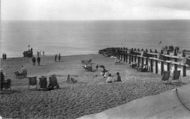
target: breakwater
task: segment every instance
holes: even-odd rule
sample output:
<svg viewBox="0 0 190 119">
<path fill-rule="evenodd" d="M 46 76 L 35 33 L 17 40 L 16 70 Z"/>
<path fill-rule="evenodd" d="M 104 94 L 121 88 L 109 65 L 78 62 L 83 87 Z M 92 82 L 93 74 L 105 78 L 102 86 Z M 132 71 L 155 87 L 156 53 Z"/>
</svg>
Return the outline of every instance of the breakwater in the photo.
<svg viewBox="0 0 190 119">
<path fill-rule="evenodd" d="M 158 51 L 158 50 L 147 49 L 131 48 L 132 49 L 117 47 L 109 47 L 111 48 L 107 48 L 99 50 L 99 54 L 101 54 L 108 57 L 114 56 L 115 57 L 123 62 L 130 64 L 131 66 L 136 65 L 136 67 L 141 68 L 146 66 L 147 67 L 147 71 L 162 75 L 164 71 L 169 71 L 171 75 L 173 75 L 175 71 L 180 71 L 180 75 L 184 77 L 187 76 L 187 68 L 189 67 L 190 63 L 190 59 L 187 55 L 189 51 L 185 50 L 179 51 L 179 49 L 178 48 L 174 49 L 162 50 Z"/>
</svg>

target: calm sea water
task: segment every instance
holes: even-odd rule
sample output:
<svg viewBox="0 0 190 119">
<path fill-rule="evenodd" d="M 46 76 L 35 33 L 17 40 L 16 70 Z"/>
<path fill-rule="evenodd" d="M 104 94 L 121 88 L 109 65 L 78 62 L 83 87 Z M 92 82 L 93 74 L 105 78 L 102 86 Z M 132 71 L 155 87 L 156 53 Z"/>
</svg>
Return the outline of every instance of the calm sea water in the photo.
<svg viewBox="0 0 190 119">
<path fill-rule="evenodd" d="M 0 46 L 1 50 L 0 53 L 7 53 L 8 57 L 13 57 L 22 56 L 22 52 L 27 49 L 28 44 L 29 45 L 34 48 L 34 54 L 38 51 L 45 51 L 45 53 L 51 55 L 56 53 L 60 53 L 63 55 L 88 54 L 93 53 L 97 53 L 99 49 L 115 46 L 115 47 L 144 48 L 148 48 L 159 49 L 165 45 L 174 45 L 179 46 L 184 49 L 190 49 L 190 20 L 178 20 L 166 21 L 161 21 L 26 21 L 2 22 L 1 27 L 1 42 Z M 162 44 L 158 43 L 162 40 Z"/>
</svg>

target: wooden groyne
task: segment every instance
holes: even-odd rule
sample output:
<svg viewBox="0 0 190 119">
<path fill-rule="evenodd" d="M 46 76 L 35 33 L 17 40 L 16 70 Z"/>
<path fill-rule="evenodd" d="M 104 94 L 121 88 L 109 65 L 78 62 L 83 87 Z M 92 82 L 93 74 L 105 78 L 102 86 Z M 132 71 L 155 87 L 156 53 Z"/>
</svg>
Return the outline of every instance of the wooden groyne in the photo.
<svg viewBox="0 0 190 119">
<path fill-rule="evenodd" d="M 147 49 L 143 49 L 131 48 L 132 49 L 117 47 L 110 47 L 112 48 L 107 48 L 100 50 L 99 49 L 99 54 L 101 54 L 108 57 L 112 56 L 116 57 L 122 61 L 131 65 L 136 64 L 138 68 L 139 67 L 142 67 L 147 66 L 148 71 L 151 72 L 158 74 L 163 74 L 164 71 L 168 71 L 172 72 L 169 74 L 173 74 L 174 71 L 180 70 L 181 74 L 181 75 L 185 77 L 187 74 L 187 67 L 189 67 L 190 63 L 190 58 L 186 57 L 186 54 L 187 50 L 182 50 L 184 51 L 179 52 L 179 50 L 175 49 L 172 51 L 167 50 L 167 51 L 162 50 L 158 52 L 158 50 Z"/>
</svg>

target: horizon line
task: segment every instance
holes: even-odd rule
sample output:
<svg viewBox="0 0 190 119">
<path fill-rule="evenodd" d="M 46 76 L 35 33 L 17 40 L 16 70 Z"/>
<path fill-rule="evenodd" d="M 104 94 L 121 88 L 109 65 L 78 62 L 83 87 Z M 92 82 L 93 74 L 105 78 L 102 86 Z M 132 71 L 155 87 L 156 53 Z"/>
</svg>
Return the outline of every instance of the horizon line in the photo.
<svg viewBox="0 0 190 119">
<path fill-rule="evenodd" d="M 78 22 L 82 21 L 80 22 L 85 21 L 189 21 L 190 19 L 92 19 L 94 20 L 89 19 L 87 20 L 0 20 L 2 22 L 7 22 L 22 21 L 53 21 L 51 22 L 56 21 L 77 21 L 75 22 L 79 21 Z"/>
</svg>

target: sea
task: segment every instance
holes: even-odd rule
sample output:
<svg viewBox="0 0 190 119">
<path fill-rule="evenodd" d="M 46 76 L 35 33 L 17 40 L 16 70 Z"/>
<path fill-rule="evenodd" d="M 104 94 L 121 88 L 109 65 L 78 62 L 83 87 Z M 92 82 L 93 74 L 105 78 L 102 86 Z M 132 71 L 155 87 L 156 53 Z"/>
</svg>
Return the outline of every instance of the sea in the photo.
<svg viewBox="0 0 190 119">
<path fill-rule="evenodd" d="M 108 21 L 2 21 L 1 24 L 0 54 L 5 53 L 7 54 L 7 57 L 23 57 L 23 52 L 29 48 L 33 48 L 35 55 L 37 51 L 42 52 L 44 51 L 46 55 L 54 55 L 60 53 L 63 55 L 69 55 L 92 54 L 97 54 L 98 50 L 109 47 L 120 47 L 135 48 L 158 49 L 158 50 L 167 45 L 179 46 L 182 49 L 190 49 L 190 20 L 132 20 L 112 21 L 106 20 Z"/>
</svg>

